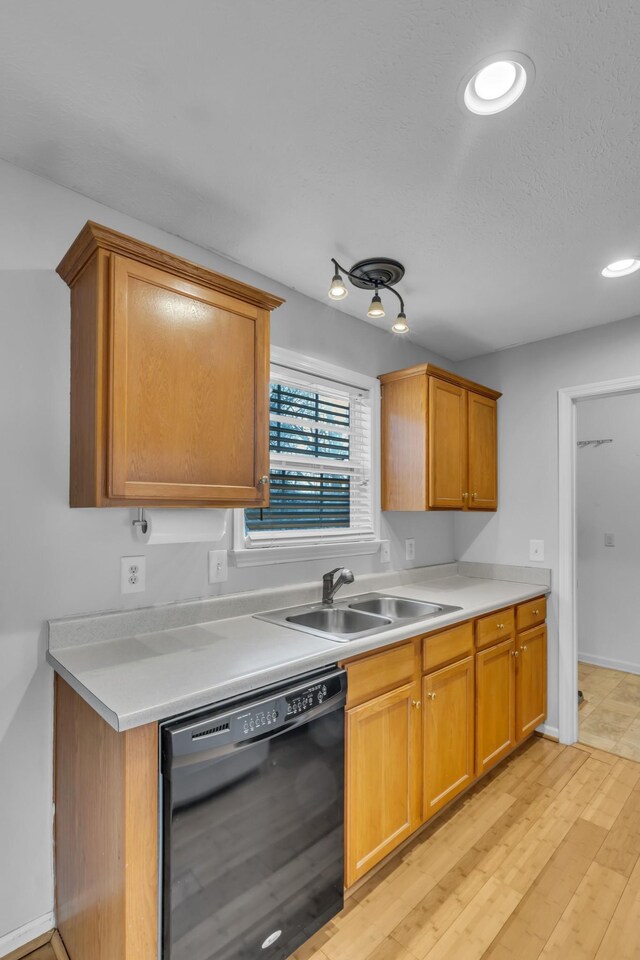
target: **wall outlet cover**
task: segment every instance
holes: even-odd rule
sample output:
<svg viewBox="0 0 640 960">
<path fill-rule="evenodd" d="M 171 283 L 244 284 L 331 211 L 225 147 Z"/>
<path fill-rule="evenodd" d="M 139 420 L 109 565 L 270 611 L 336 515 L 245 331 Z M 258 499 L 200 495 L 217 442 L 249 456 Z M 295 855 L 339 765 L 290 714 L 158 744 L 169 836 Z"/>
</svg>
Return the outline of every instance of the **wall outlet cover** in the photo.
<svg viewBox="0 0 640 960">
<path fill-rule="evenodd" d="M 390 548 L 390 541 L 382 541 L 380 547 L 380 552 L 379 559 L 381 563 L 389 563 L 391 559 Z"/>
<path fill-rule="evenodd" d="M 615 535 L 611 533 L 604 533 L 604 545 L 607 547 L 615 547 Z"/>
<path fill-rule="evenodd" d="M 146 589 L 146 556 L 129 556 L 121 558 L 121 593 L 131 593 L 144 592 Z"/>
<path fill-rule="evenodd" d="M 208 552 L 208 579 L 210 584 L 228 581 L 228 555 L 226 550 L 212 550 Z"/>
<path fill-rule="evenodd" d="M 405 540 L 405 556 L 406 560 L 410 561 L 415 559 L 415 539 L 411 538 Z"/>
<path fill-rule="evenodd" d="M 544 540 L 529 540 L 529 557 L 530 561 L 539 562 L 544 562 Z"/>
</svg>

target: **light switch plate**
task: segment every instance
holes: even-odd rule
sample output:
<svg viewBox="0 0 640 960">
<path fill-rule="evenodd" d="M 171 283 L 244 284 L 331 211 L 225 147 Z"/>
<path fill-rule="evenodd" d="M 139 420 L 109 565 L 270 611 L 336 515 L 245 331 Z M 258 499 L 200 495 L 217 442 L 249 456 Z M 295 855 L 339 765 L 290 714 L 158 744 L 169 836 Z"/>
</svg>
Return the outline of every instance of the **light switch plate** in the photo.
<svg viewBox="0 0 640 960">
<path fill-rule="evenodd" d="M 390 541 L 382 541 L 380 547 L 380 554 L 379 558 L 381 563 L 389 563 L 391 558 L 390 553 Z"/>
<path fill-rule="evenodd" d="M 146 560 L 145 556 L 129 556 L 121 558 L 121 593 L 131 593 L 144 592 L 146 588 Z"/>
<path fill-rule="evenodd" d="M 405 556 L 406 560 L 410 561 L 415 559 L 415 539 L 411 538 L 405 540 Z"/>
<path fill-rule="evenodd" d="M 529 560 L 537 562 L 544 562 L 544 540 L 529 540 Z"/>
<path fill-rule="evenodd" d="M 224 582 L 228 580 L 228 556 L 226 550 L 212 550 L 208 552 L 209 574 L 208 578 L 210 584 L 220 582 Z"/>
<path fill-rule="evenodd" d="M 615 535 L 611 533 L 604 533 L 604 545 L 607 547 L 615 547 Z"/>
</svg>

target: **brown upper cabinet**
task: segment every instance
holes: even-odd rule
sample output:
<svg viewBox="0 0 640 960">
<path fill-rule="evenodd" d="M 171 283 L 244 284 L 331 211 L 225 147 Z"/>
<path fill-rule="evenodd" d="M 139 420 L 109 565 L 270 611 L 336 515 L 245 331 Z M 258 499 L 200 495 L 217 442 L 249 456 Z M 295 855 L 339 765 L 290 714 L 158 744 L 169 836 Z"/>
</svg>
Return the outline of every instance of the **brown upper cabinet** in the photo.
<svg viewBox="0 0 640 960">
<path fill-rule="evenodd" d="M 269 341 L 269 313 L 282 303 L 281 299 L 91 222 L 86 224 L 57 269 L 71 289 L 71 444 L 70 503 L 74 508 L 135 505 L 219 507 L 268 505 L 269 445 L 268 433 Z"/>
<path fill-rule="evenodd" d="M 477 510 L 497 510 L 497 403 L 500 393 L 429 364 L 423 364 L 379 376 L 382 386 L 382 510 L 419 511 L 434 509 Z"/>
</svg>

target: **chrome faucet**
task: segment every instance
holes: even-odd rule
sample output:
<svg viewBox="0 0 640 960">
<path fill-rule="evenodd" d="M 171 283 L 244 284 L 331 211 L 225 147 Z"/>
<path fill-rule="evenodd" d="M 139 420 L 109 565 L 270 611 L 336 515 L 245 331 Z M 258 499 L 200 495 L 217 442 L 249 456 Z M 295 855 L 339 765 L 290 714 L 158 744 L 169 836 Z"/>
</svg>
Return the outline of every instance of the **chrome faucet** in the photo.
<svg viewBox="0 0 640 960">
<path fill-rule="evenodd" d="M 328 572 L 323 575 L 323 587 L 322 604 L 332 604 L 336 592 L 345 584 L 349 584 L 354 582 L 354 575 L 350 569 L 342 567 L 338 567 Z M 334 581 L 334 575 L 338 573 L 338 578 Z"/>
</svg>

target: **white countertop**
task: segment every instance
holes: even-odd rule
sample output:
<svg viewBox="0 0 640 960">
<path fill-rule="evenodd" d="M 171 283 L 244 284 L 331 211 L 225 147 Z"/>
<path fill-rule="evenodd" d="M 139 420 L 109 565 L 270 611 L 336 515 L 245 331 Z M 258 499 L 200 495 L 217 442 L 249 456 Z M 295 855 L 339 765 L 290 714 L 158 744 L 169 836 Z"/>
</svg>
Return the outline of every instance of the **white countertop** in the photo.
<svg viewBox="0 0 640 960">
<path fill-rule="evenodd" d="M 539 584 L 452 575 L 422 583 L 412 582 L 383 589 L 385 594 L 460 606 L 461 610 L 436 618 L 393 627 L 372 636 L 340 644 L 245 615 L 85 644 L 78 643 L 49 650 L 46 658 L 58 673 L 115 729 L 122 731 L 241 695 L 377 648 L 548 593 L 548 588 Z"/>
</svg>

